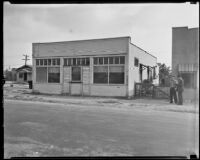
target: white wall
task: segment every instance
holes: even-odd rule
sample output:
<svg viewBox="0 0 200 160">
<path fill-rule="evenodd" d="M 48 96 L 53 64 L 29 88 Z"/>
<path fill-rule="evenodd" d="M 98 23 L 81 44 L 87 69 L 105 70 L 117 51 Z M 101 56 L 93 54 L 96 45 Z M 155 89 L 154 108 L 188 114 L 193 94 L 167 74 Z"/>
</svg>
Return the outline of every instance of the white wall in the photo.
<svg viewBox="0 0 200 160">
<path fill-rule="evenodd" d="M 134 95 L 134 85 L 136 82 L 140 82 L 139 66 L 137 67 L 134 66 L 134 59 L 135 57 L 139 59 L 139 64 L 141 63 L 145 65 L 153 67 L 154 66 L 156 66 L 157 60 L 155 57 L 147 53 L 143 50 L 136 46 L 130 43 L 129 46 L 129 55 L 128 53 L 129 59 L 128 63 L 129 69 L 128 67 L 129 72 L 128 85 L 128 94 L 130 97 Z M 143 80 L 147 78 L 147 70 L 143 70 Z"/>
<path fill-rule="evenodd" d="M 50 94 L 61 94 L 62 92 L 62 85 L 60 84 L 56 84 L 42 83 L 44 84 L 40 83 L 40 84 L 35 83 L 34 85 L 33 92 L 36 92 Z"/>
<path fill-rule="evenodd" d="M 91 85 L 90 94 L 90 95 L 95 96 L 114 96 L 125 97 L 126 95 L 126 85 L 93 85 L 95 84 Z"/>
</svg>

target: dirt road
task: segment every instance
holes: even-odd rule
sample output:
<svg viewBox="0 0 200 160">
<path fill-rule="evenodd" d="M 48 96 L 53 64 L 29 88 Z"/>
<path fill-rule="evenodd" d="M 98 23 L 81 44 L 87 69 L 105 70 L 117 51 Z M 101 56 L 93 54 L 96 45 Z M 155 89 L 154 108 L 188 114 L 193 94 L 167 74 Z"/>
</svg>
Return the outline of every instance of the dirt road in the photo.
<svg viewBox="0 0 200 160">
<path fill-rule="evenodd" d="M 100 156 L 118 156 L 122 155 L 129 156 L 142 156 L 146 155 L 151 156 L 165 156 L 169 155 L 178 156 L 185 156 L 190 154 L 194 149 L 194 113 L 182 112 L 171 112 L 137 108 L 137 107 L 130 109 L 119 107 L 94 106 L 94 104 L 81 106 L 80 104 L 74 103 L 57 103 L 11 100 L 4 100 L 4 142 L 5 158 L 13 156 Z M 115 104 L 116 106 L 120 106 L 120 104 Z"/>
</svg>

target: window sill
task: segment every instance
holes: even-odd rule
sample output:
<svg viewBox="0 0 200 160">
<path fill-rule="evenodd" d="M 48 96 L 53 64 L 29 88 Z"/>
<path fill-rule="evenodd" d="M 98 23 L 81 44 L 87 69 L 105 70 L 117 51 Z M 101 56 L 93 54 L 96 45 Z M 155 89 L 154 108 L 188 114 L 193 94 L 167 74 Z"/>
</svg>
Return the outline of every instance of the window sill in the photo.
<svg viewBox="0 0 200 160">
<path fill-rule="evenodd" d="M 41 82 L 37 82 L 33 84 L 48 84 L 53 85 L 57 84 L 58 85 L 62 83 L 53 83 Z"/>
<path fill-rule="evenodd" d="M 68 82 L 71 83 L 83 83 L 80 81 L 70 81 L 72 82 Z"/>
<path fill-rule="evenodd" d="M 105 86 L 126 86 L 126 84 L 101 84 L 93 83 L 92 85 Z"/>
</svg>

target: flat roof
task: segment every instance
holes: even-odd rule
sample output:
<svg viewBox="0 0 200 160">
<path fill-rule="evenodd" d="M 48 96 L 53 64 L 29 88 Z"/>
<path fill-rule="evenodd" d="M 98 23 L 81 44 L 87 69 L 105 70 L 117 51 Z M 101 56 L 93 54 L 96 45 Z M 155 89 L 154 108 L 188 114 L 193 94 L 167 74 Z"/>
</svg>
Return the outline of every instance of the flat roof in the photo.
<svg viewBox="0 0 200 160">
<path fill-rule="evenodd" d="M 77 40 L 64 41 L 50 42 L 36 42 L 32 44 L 45 44 L 54 43 L 58 43 L 73 42 L 78 42 L 87 41 L 102 40 L 116 39 L 125 38 L 132 38 L 129 36 L 121 36 L 123 37 L 118 37 L 104 38 L 89 39 Z"/>
<path fill-rule="evenodd" d="M 97 40 L 103 40 L 116 39 L 125 38 L 129 38 L 130 40 L 130 44 L 131 44 L 142 50 L 146 53 L 157 59 L 158 58 L 153 55 L 149 53 L 143 49 L 132 43 L 131 42 L 131 37 L 129 36 L 121 36 L 123 37 L 118 37 L 104 38 L 90 39 L 77 40 L 67 41 L 52 42 L 37 42 L 32 44 L 46 44 L 59 43 L 74 42 L 90 41 L 95 41 L 93 40 L 97 41 L 95 40 L 99 41 Z"/>
</svg>

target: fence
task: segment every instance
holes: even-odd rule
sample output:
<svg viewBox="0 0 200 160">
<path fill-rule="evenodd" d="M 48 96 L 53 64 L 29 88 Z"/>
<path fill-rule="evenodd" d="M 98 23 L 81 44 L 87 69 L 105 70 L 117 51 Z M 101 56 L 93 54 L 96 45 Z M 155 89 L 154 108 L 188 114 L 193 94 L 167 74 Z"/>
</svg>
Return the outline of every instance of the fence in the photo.
<svg viewBox="0 0 200 160">
<path fill-rule="evenodd" d="M 169 97 L 169 87 L 166 87 L 156 86 L 152 84 L 140 83 L 135 83 L 135 98 L 161 98 L 168 99 Z"/>
</svg>

